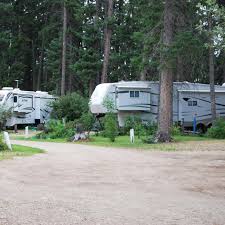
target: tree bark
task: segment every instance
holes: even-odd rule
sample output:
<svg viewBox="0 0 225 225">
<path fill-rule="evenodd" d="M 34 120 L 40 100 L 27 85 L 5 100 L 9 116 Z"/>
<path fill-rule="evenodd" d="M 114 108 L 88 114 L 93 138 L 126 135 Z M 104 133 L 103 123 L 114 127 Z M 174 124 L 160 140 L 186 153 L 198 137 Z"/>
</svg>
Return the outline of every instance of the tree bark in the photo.
<svg viewBox="0 0 225 225">
<path fill-rule="evenodd" d="M 43 36 L 45 35 L 42 35 L 42 41 L 41 50 L 39 58 L 39 67 L 38 71 L 37 84 L 36 90 L 40 90 L 41 83 L 43 71 L 43 67 L 44 51 L 44 38 Z"/>
<path fill-rule="evenodd" d="M 104 56 L 103 67 L 102 72 L 101 83 L 104 83 L 108 81 L 108 72 L 109 60 L 111 44 L 111 40 L 112 32 L 111 25 L 108 23 L 112 17 L 113 11 L 113 0 L 107 0 L 107 14 L 106 16 L 107 20 L 104 31 Z"/>
<path fill-rule="evenodd" d="M 99 71 L 97 71 L 96 77 L 91 77 L 89 81 L 89 96 L 90 98 L 97 84 L 99 84 L 101 76 L 101 72 Z M 99 20 L 100 15 L 100 11 L 101 5 L 100 0 L 96 0 L 95 9 L 95 13 L 94 24 L 95 28 L 97 28 Z M 95 43 L 94 41 L 94 46 L 93 46 L 95 50 L 98 54 L 101 54 L 101 49 L 100 40 L 98 39 L 96 39 Z"/>
<path fill-rule="evenodd" d="M 37 90 L 36 89 L 36 62 L 35 47 L 33 39 L 32 41 L 32 81 L 33 91 Z"/>
<path fill-rule="evenodd" d="M 73 74 L 73 72 L 70 68 L 69 70 L 69 75 L 68 86 L 68 90 L 70 94 L 72 91 Z M 72 65 L 72 36 L 70 33 L 69 38 L 69 65 Z"/>
<path fill-rule="evenodd" d="M 158 127 L 158 131 L 156 137 L 156 141 L 159 142 L 167 142 L 171 141 L 171 127 L 172 123 L 171 122 L 173 118 L 173 113 L 172 115 L 173 107 L 172 95 L 173 91 L 173 77 L 174 73 L 173 68 L 171 64 L 165 56 L 165 55 L 161 54 L 161 65 L 162 67 L 160 75 L 160 97 L 159 112 Z M 168 49 L 171 45 L 173 41 L 174 35 L 174 22 L 175 0 L 167 0 L 165 1 L 164 16 L 164 22 L 163 39 L 163 43 L 164 47 Z"/>
<path fill-rule="evenodd" d="M 213 123 L 216 119 L 216 107 L 215 90 L 215 82 L 214 61 L 214 50 L 213 45 L 212 28 L 212 16 L 210 12 L 209 15 L 208 21 L 209 37 L 209 71 L 210 87 L 210 91 L 211 107 L 212 121 Z"/>
<path fill-rule="evenodd" d="M 187 8 L 188 8 L 186 0 L 179 0 L 179 5 L 177 8 L 176 12 L 177 12 L 175 20 L 176 33 L 181 33 L 187 30 L 188 19 L 186 15 Z M 176 76 L 175 80 L 179 82 L 184 80 L 184 69 L 185 61 L 183 57 L 179 54 L 177 57 L 176 68 Z"/>
<path fill-rule="evenodd" d="M 66 68 L 66 52 L 67 42 L 66 38 L 67 34 L 66 36 L 67 30 L 67 13 L 66 4 L 64 0 L 63 9 L 63 41 L 62 46 L 63 44 L 62 49 L 62 63 L 61 80 L 61 95 L 65 95 L 65 84 Z"/>
</svg>

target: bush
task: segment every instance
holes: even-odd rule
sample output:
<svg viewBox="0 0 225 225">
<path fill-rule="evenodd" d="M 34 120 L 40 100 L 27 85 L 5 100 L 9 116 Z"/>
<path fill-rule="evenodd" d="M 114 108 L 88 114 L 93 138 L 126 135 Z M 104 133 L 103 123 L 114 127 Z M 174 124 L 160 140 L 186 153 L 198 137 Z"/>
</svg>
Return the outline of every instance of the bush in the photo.
<svg viewBox="0 0 225 225">
<path fill-rule="evenodd" d="M 118 135 L 118 129 L 117 118 L 115 114 L 111 113 L 107 113 L 104 119 L 104 132 L 105 136 L 109 138 L 111 142 L 114 142 L 116 138 Z"/>
<path fill-rule="evenodd" d="M 2 137 L 0 135 L 0 151 L 4 151 L 9 149 L 8 148 L 6 144 L 2 141 Z"/>
<path fill-rule="evenodd" d="M 45 131 L 37 135 L 36 137 L 41 139 L 52 138 L 50 139 L 64 138 L 68 138 L 73 136 L 74 134 L 74 128 L 72 124 L 73 123 L 67 123 L 65 126 L 62 122 L 58 120 L 50 120 L 46 125 Z"/>
<path fill-rule="evenodd" d="M 179 135 L 181 135 L 181 128 L 178 126 L 176 125 L 172 127 L 172 136 Z"/>
<path fill-rule="evenodd" d="M 67 121 L 73 121 L 80 118 L 83 113 L 87 113 L 88 111 L 88 99 L 87 99 L 76 93 L 74 93 L 67 95 L 63 96 L 56 100 L 53 104 L 52 117 L 58 119 L 66 118 Z"/>
<path fill-rule="evenodd" d="M 225 139 L 225 120 L 223 119 L 219 119 L 215 121 L 214 125 L 210 128 L 208 129 L 207 136 L 212 137 L 210 138 Z"/>
<path fill-rule="evenodd" d="M 7 119 L 11 117 L 12 114 L 10 110 L 6 109 L 5 108 L 1 106 L 0 109 L 0 130 L 3 130 L 4 127 Z"/>
<path fill-rule="evenodd" d="M 93 127 L 94 122 L 95 120 L 93 114 L 92 114 L 89 112 L 87 113 L 82 114 L 81 119 L 80 117 L 79 121 L 82 125 L 83 129 L 88 132 L 88 137 L 91 130 Z"/>
<path fill-rule="evenodd" d="M 126 118 L 125 123 L 124 130 L 126 134 L 129 134 L 129 130 L 133 128 L 135 132 L 139 139 L 141 136 L 145 136 L 154 135 L 157 129 L 157 128 L 156 124 L 151 123 L 143 124 L 141 119 L 138 117 L 134 117 L 130 116 Z"/>
<path fill-rule="evenodd" d="M 147 136 L 152 135 L 150 136 L 154 136 L 156 134 L 158 126 L 157 127 L 157 123 L 153 122 L 155 123 L 152 122 L 150 122 L 145 126 L 147 131 L 145 132 L 147 132 Z"/>
</svg>

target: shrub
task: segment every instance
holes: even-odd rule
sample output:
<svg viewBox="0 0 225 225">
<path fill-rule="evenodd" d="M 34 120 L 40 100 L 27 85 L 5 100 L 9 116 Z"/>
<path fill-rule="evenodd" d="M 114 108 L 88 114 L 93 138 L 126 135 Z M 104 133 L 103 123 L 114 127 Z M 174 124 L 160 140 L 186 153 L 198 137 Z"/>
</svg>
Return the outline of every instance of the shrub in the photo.
<svg viewBox="0 0 225 225">
<path fill-rule="evenodd" d="M 207 136 L 212 137 L 210 138 L 225 139 L 225 123 L 224 119 L 217 119 L 212 127 L 208 129 Z"/>
<path fill-rule="evenodd" d="M 155 123 L 151 122 L 149 122 L 145 125 L 147 136 L 152 135 L 154 136 L 156 134 L 158 126 L 157 127 L 157 123 L 153 122 Z"/>
<path fill-rule="evenodd" d="M 74 93 L 67 95 L 63 96 L 56 100 L 53 104 L 52 117 L 58 119 L 66 118 L 67 121 L 73 121 L 80 118 L 82 114 L 88 112 L 88 99 L 87 99 L 76 93 Z"/>
<path fill-rule="evenodd" d="M 181 128 L 178 126 L 176 125 L 172 127 L 172 134 L 173 136 L 177 135 L 181 135 Z"/>
<path fill-rule="evenodd" d="M 0 107 L 0 130 L 3 130 L 4 127 L 7 119 L 11 117 L 12 114 L 10 110 L 3 108 L 5 107 Z"/>
<path fill-rule="evenodd" d="M 8 148 L 6 144 L 2 141 L 2 137 L 0 135 L 0 151 L 4 151 L 9 149 Z"/>
<path fill-rule="evenodd" d="M 93 127 L 94 122 L 95 120 L 93 114 L 92 114 L 89 112 L 87 113 L 82 114 L 81 119 L 80 117 L 79 121 L 82 125 L 83 129 L 88 132 L 88 137 L 91 130 Z"/>
<path fill-rule="evenodd" d="M 115 140 L 118 135 L 118 127 L 116 115 L 112 113 L 107 113 L 104 119 L 104 135 L 109 138 L 111 142 L 114 142 Z"/>
<path fill-rule="evenodd" d="M 126 134 L 129 134 L 129 130 L 133 128 L 135 132 L 139 139 L 141 136 L 145 136 L 154 135 L 157 129 L 157 128 L 156 124 L 151 123 L 143 124 L 141 119 L 138 117 L 134 116 L 130 116 L 126 118 L 125 123 L 124 129 Z"/>
<path fill-rule="evenodd" d="M 49 138 L 53 139 L 62 138 L 68 138 L 74 135 L 74 129 L 71 124 L 71 123 L 64 125 L 61 121 L 57 120 L 51 120 L 46 124 L 46 128 L 44 132 L 40 133 L 35 137 L 43 139 Z"/>
</svg>

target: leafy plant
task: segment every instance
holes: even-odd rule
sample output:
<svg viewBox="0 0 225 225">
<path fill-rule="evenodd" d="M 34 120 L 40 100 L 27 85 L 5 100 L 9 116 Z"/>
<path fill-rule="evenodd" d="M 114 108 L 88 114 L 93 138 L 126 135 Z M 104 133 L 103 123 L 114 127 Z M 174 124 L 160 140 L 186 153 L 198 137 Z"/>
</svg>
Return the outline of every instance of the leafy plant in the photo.
<svg viewBox="0 0 225 225">
<path fill-rule="evenodd" d="M 175 125 L 172 127 L 172 134 L 173 136 L 177 135 L 181 135 L 181 130 L 179 126 Z"/>
<path fill-rule="evenodd" d="M 223 119 L 217 119 L 212 127 L 208 129 L 207 136 L 212 137 L 210 138 L 225 139 L 225 120 Z"/>
<path fill-rule="evenodd" d="M 82 114 L 81 119 L 80 117 L 79 121 L 82 125 L 84 130 L 88 132 L 88 137 L 91 130 L 93 127 L 94 122 L 94 118 L 93 114 L 92 114 L 89 112 L 87 113 Z"/>
<path fill-rule="evenodd" d="M 115 142 L 116 137 L 118 136 L 119 132 L 117 121 L 117 118 L 114 112 L 115 108 L 115 106 L 113 101 L 108 95 L 104 100 L 103 104 L 106 108 L 107 110 L 107 112 L 104 118 L 104 129 L 103 134 L 104 136 L 109 138 L 111 142 Z"/>
<path fill-rule="evenodd" d="M 115 140 L 118 135 L 118 127 L 116 115 L 112 113 L 107 113 L 104 119 L 104 132 L 105 136 L 109 138 L 111 142 L 115 142 Z"/>
<path fill-rule="evenodd" d="M 9 149 L 8 148 L 6 144 L 2 141 L 2 137 L 0 135 L 0 151 L 4 151 Z"/>
<path fill-rule="evenodd" d="M 80 118 L 82 115 L 83 114 L 88 112 L 88 99 L 87 99 L 76 93 L 71 93 L 73 94 L 66 95 L 61 97 L 53 103 L 53 109 L 52 114 L 53 118 L 59 119 L 66 118 L 67 121 L 73 121 Z"/>
<path fill-rule="evenodd" d="M 156 132 L 157 128 L 157 126 L 155 124 L 151 123 L 143 124 L 141 118 L 140 118 L 136 116 L 130 116 L 126 118 L 125 123 L 124 129 L 125 129 L 126 134 L 129 134 L 129 130 L 133 128 L 135 132 L 139 139 L 141 136 L 145 136 L 152 135 Z"/>
<path fill-rule="evenodd" d="M 57 120 L 51 120 L 46 124 L 46 128 L 44 132 L 38 134 L 36 137 L 42 139 L 50 138 L 51 139 L 64 138 L 68 138 L 74 135 L 74 129 L 71 125 L 71 123 L 69 124 L 64 125 L 61 121 Z"/>
<path fill-rule="evenodd" d="M 11 117 L 12 113 L 10 110 L 3 107 L 0 107 L 0 129 L 1 131 L 4 127 L 7 120 L 7 119 Z"/>
</svg>

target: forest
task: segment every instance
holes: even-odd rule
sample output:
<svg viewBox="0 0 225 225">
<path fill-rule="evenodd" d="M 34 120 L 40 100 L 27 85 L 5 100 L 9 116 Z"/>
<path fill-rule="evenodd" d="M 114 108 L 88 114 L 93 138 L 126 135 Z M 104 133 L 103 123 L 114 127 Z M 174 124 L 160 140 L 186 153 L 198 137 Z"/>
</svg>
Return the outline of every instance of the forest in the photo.
<svg viewBox="0 0 225 225">
<path fill-rule="evenodd" d="M 75 92 L 84 97 L 90 97 L 97 84 L 101 83 L 134 80 L 149 81 L 160 80 L 160 100 L 158 124 L 158 139 L 163 141 L 170 140 L 170 133 L 172 118 L 172 87 L 173 81 L 183 81 L 205 83 L 210 83 L 212 121 L 216 120 L 215 84 L 224 84 L 225 77 L 225 0 L 219 0 L 119 0 L 9 0 L 0 3 L 0 46 L 1 50 L 0 57 L 0 86 L 15 86 L 17 79 L 20 89 L 49 91 L 53 94 L 62 96 Z"/>
<path fill-rule="evenodd" d="M 213 50 L 213 61 L 216 84 L 222 84 L 225 80 L 224 9 L 224 1 L 206 0 L 177 0 L 169 1 L 174 3 L 173 10 L 173 39 L 168 49 L 162 44 L 164 9 L 165 2 L 161 0 L 50 0 L 5 0 L 0 2 L 0 86 L 16 86 L 15 80 L 20 80 L 19 86 L 23 89 L 30 90 L 46 90 L 58 95 L 73 92 L 78 92 L 85 96 L 90 96 L 96 85 L 102 82 L 114 82 L 122 80 L 159 80 L 159 76 L 163 63 L 161 59 L 163 54 L 168 59 L 172 68 L 174 81 L 185 81 L 209 83 L 209 49 Z"/>
</svg>

